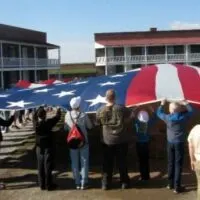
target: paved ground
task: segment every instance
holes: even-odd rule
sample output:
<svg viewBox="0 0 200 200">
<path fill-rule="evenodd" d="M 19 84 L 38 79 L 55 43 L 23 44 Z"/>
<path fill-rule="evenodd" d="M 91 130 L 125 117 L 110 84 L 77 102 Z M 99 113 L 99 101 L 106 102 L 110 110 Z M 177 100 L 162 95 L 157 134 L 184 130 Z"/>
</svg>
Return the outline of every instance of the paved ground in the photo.
<svg viewBox="0 0 200 200">
<path fill-rule="evenodd" d="M 74 190 L 74 185 L 72 179 L 72 175 L 67 167 L 68 162 L 67 159 L 67 152 L 58 153 L 61 158 L 57 161 L 56 170 L 54 176 L 59 186 L 58 191 L 46 192 L 41 192 L 36 184 L 37 178 L 36 163 L 34 149 L 34 138 L 30 123 L 26 127 L 19 131 L 13 131 L 5 135 L 4 140 L 1 146 L 0 157 L 0 179 L 3 179 L 7 186 L 6 190 L 0 191 L 0 200 L 56 200 L 64 199 L 73 200 L 79 199 L 86 200 L 127 200 L 131 199 L 148 200 L 192 200 L 196 198 L 195 185 L 196 184 L 194 175 L 188 170 L 184 168 L 183 181 L 187 187 L 187 191 L 183 194 L 179 195 L 174 195 L 172 192 L 165 189 L 166 183 L 166 162 L 162 160 L 161 161 L 155 160 L 151 160 L 152 175 L 151 173 L 152 180 L 147 183 L 142 183 L 138 181 L 138 174 L 134 168 L 130 174 L 132 182 L 132 188 L 125 191 L 118 189 L 118 176 L 115 177 L 113 185 L 114 189 L 109 191 L 101 191 L 100 186 L 100 169 L 97 167 L 93 167 L 90 174 L 91 180 L 90 184 L 93 187 L 85 191 L 78 191 Z"/>
</svg>

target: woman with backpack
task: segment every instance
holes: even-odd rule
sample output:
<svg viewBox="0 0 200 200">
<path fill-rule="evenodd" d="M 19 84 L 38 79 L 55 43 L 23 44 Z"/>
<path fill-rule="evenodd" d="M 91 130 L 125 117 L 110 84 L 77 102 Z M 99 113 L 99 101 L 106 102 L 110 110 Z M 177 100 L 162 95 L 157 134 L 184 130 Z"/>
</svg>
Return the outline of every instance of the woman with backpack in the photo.
<svg viewBox="0 0 200 200">
<path fill-rule="evenodd" d="M 69 143 L 69 138 L 70 134 L 79 130 L 83 136 L 83 139 L 82 144 L 84 141 L 84 145 L 75 146 L 73 143 L 73 149 L 71 145 L 70 152 L 71 162 L 73 174 L 74 180 L 75 178 L 76 189 L 80 189 L 85 190 L 88 186 L 88 178 L 89 158 L 89 149 L 88 136 L 87 129 L 91 129 L 92 128 L 92 124 L 90 120 L 87 115 L 80 110 L 81 97 L 75 97 L 71 99 L 70 104 L 72 110 L 66 113 L 65 120 L 65 124 L 68 128 L 70 131 L 68 137 L 68 145 Z M 81 164 L 81 172 L 80 170 L 79 163 Z"/>
</svg>

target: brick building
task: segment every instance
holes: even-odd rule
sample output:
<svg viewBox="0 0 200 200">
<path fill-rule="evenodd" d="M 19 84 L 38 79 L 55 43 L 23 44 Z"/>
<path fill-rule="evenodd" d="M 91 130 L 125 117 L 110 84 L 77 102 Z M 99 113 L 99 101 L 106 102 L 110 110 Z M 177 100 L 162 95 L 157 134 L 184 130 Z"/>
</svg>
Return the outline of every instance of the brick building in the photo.
<svg viewBox="0 0 200 200">
<path fill-rule="evenodd" d="M 7 88 L 18 82 L 18 80 L 27 80 L 32 82 L 36 82 L 40 80 L 48 79 L 48 69 L 60 69 L 60 47 L 56 45 L 47 42 L 47 33 L 31 30 L 0 24 L 0 84 L 2 89 Z M 57 51 L 57 59 L 49 59 L 48 55 L 48 51 L 53 49 Z"/>
<path fill-rule="evenodd" d="M 178 30 L 160 31 L 155 28 L 151 28 L 149 31 L 139 32 L 132 32 L 110 33 L 97 33 L 94 35 L 95 39 L 95 43 L 96 65 L 97 71 L 102 74 L 112 74 L 124 72 L 133 69 L 140 67 L 144 65 L 152 64 L 167 63 L 180 63 L 191 64 L 196 66 L 200 66 L 200 30 Z"/>
</svg>

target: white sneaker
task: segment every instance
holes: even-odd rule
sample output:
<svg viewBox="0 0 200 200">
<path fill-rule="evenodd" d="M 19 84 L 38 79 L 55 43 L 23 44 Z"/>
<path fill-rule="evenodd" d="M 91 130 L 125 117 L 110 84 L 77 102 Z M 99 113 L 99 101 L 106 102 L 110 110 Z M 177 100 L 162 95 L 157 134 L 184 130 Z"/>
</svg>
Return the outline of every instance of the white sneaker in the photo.
<svg viewBox="0 0 200 200">
<path fill-rule="evenodd" d="M 0 190 L 2 190 L 6 188 L 5 184 L 4 183 L 0 183 Z"/>
<path fill-rule="evenodd" d="M 80 185 L 76 185 L 76 189 L 79 190 L 81 189 Z"/>
<path fill-rule="evenodd" d="M 88 184 L 83 185 L 81 186 L 81 190 L 84 190 L 89 188 Z"/>
</svg>

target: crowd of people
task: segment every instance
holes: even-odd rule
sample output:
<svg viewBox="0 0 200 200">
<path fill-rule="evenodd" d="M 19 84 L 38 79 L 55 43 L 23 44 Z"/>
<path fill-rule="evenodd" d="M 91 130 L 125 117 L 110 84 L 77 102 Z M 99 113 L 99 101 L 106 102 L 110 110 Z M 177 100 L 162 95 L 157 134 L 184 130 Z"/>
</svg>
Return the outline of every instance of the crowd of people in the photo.
<svg viewBox="0 0 200 200">
<path fill-rule="evenodd" d="M 82 112 L 80 108 L 81 101 L 81 97 L 75 97 L 70 100 L 71 111 L 67 111 L 64 122 L 65 126 L 65 130 L 71 133 L 75 130 L 74 126 L 78 126 L 79 131 L 84 139 L 84 145 L 70 149 L 71 165 L 76 189 L 86 189 L 89 184 L 89 149 L 88 130 L 96 126 L 100 126 L 102 130 L 102 134 L 101 138 L 103 159 L 102 168 L 102 189 L 105 190 L 112 188 L 112 183 L 113 169 L 115 161 L 119 169 L 121 188 L 126 189 L 130 187 L 130 179 L 128 173 L 127 159 L 128 147 L 132 137 L 132 134 L 127 128 L 133 121 L 136 134 L 136 150 L 138 157 L 141 180 L 146 181 L 150 180 L 149 151 L 149 145 L 151 138 L 150 129 L 159 118 L 165 122 L 167 129 L 167 143 L 168 165 L 168 183 L 167 188 L 174 191 L 174 193 L 180 193 L 185 190 L 181 183 L 181 176 L 183 167 L 184 153 L 184 147 L 186 135 L 186 126 L 187 122 L 192 116 L 194 111 L 191 105 L 187 101 L 173 102 L 169 102 L 169 112 L 165 114 L 165 109 L 167 101 L 163 100 L 157 110 L 150 107 L 147 110 L 139 106 L 132 109 L 116 103 L 116 94 L 114 90 L 108 90 L 106 93 L 107 104 L 102 107 L 97 111 L 95 120 L 91 120 L 86 113 Z M 44 107 L 40 107 L 33 115 L 34 126 L 36 137 L 36 151 L 38 166 L 38 179 L 41 190 L 52 190 L 57 188 L 52 179 L 53 161 L 53 146 L 52 129 L 61 118 L 61 111 L 59 107 L 55 116 L 51 118 L 47 118 L 47 112 Z M 191 163 L 192 169 L 196 171 L 198 182 L 200 185 L 200 125 L 196 125 L 190 133 L 188 138 Z M 0 119 L 0 126 L 9 126 L 13 123 L 15 127 L 15 119 L 14 115 L 7 121 Z M 25 120 L 30 120 L 31 109 L 26 114 Z M 198 191 L 200 197 L 200 189 Z M 0 141 L 3 139 L 0 136 Z"/>
</svg>

